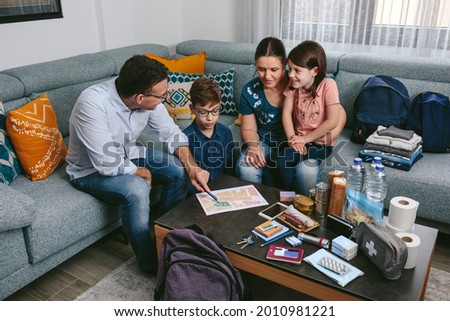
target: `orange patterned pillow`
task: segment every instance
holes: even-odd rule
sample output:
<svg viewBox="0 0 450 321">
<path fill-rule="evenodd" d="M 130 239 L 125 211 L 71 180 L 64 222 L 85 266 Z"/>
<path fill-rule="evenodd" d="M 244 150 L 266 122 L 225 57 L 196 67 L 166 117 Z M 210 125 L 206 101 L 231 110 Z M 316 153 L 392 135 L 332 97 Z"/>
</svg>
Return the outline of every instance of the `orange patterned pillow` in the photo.
<svg viewBox="0 0 450 321">
<path fill-rule="evenodd" d="M 189 74 L 202 74 L 204 73 L 206 58 L 206 52 L 201 52 L 194 55 L 183 57 L 176 59 L 169 59 L 162 57 L 150 54 L 144 54 L 148 57 L 156 60 L 162 63 L 172 72 L 177 72 Z"/>
<path fill-rule="evenodd" d="M 33 181 L 45 179 L 64 161 L 67 151 L 63 138 L 58 128 L 56 115 L 52 107 L 47 94 L 44 95 L 15 110 L 9 111 L 6 122 L 7 130 L 25 175 Z"/>
</svg>

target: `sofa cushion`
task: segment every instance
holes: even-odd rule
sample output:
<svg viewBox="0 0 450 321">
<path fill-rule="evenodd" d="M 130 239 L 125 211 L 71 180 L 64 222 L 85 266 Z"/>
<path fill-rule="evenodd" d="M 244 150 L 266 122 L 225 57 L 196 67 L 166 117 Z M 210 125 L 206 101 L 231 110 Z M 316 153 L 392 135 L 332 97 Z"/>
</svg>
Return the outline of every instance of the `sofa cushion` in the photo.
<svg viewBox="0 0 450 321">
<path fill-rule="evenodd" d="M 102 51 L 96 54 L 104 59 L 106 57 L 114 62 L 115 68 L 113 75 L 118 75 L 122 66 L 125 62 L 127 60 L 134 55 L 150 53 L 164 57 L 169 57 L 169 50 L 166 46 L 157 44 L 136 44 L 138 45 L 133 45 L 117 48 Z"/>
<path fill-rule="evenodd" d="M 10 186 L 27 194 L 34 200 L 35 218 L 32 224 L 25 229 L 25 235 L 31 263 L 36 263 L 57 252 L 62 250 L 71 245 L 103 228 L 115 223 L 119 218 L 118 206 L 111 206 L 82 191 L 78 191 L 70 185 L 69 178 L 65 170 L 65 163 L 45 180 L 36 181 L 32 183 L 21 174 Z"/>
<path fill-rule="evenodd" d="M 195 79 L 202 77 L 208 77 L 214 80 L 219 86 L 222 92 L 221 101 L 221 113 L 234 115 L 237 114 L 237 109 L 234 100 L 234 69 L 227 70 L 216 73 L 198 74 L 189 74 L 174 72 L 169 72 L 169 87 L 173 90 L 182 86 L 184 86 L 186 92 L 190 91 L 190 87 L 188 83 L 192 83 Z M 173 107 L 168 103 L 171 101 L 165 101 L 164 103 L 170 114 L 177 114 L 176 108 L 184 108 L 184 106 L 189 106 L 190 100 L 183 99 L 183 106 L 177 105 Z M 169 97 L 170 100 L 173 97 Z"/>
<path fill-rule="evenodd" d="M 24 87 L 23 85 L 18 79 L 8 75 L 0 73 L 0 101 L 4 101 L 3 102 L 16 99 L 23 97 L 24 93 Z"/>
<path fill-rule="evenodd" d="M 29 262 L 23 231 L 22 229 L 16 229 L 5 232 L 0 232 L 0 281 L 4 279 L 29 264 Z M 0 298 L 2 297 L 2 293 L 4 289 L 0 285 Z"/>
<path fill-rule="evenodd" d="M 0 183 L 8 184 L 13 181 L 16 176 L 22 172 L 19 161 L 15 152 L 13 148 L 11 140 L 7 133 L 6 128 L 6 113 L 3 106 L 2 102 L 0 102 Z"/>
<path fill-rule="evenodd" d="M 200 52 L 200 53 L 184 57 L 167 59 L 167 58 L 147 53 L 146 56 L 162 63 L 172 72 L 177 72 L 191 74 L 203 74 L 204 72 L 206 57 L 206 52 Z"/>
<path fill-rule="evenodd" d="M 7 120 L 7 128 L 25 175 L 33 181 L 47 178 L 64 160 L 67 150 L 60 132 L 58 128 L 56 116 L 47 94 L 46 94 L 20 108 L 9 112 Z"/>
<path fill-rule="evenodd" d="M 27 195 L 11 187 L 4 184 L 0 184 L 0 233 L 6 231 L 17 229 L 30 225 L 34 221 L 35 217 L 34 201 Z"/>
<path fill-rule="evenodd" d="M 24 96 L 28 96 L 37 92 L 44 92 L 53 89 L 104 78 L 113 76 L 115 71 L 115 62 L 110 58 L 97 54 L 85 54 L 77 56 L 36 64 L 5 70 L 2 73 L 12 76 L 20 80 L 24 87 Z"/>
</svg>

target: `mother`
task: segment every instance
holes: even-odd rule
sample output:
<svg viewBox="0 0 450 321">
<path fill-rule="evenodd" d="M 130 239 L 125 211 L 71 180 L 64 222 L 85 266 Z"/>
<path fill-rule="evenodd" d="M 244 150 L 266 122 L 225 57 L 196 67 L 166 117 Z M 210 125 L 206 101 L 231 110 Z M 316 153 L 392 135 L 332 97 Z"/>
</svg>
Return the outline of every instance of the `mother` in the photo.
<svg viewBox="0 0 450 321">
<path fill-rule="evenodd" d="M 283 92 L 290 81 L 285 68 L 287 59 L 285 47 L 280 39 L 272 37 L 268 37 L 261 40 L 255 51 L 255 61 L 257 76 L 251 80 L 243 87 L 240 98 L 241 132 L 242 141 L 245 147 L 242 151 L 237 162 L 237 174 L 240 178 L 251 182 L 287 188 L 291 186 L 281 186 L 280 178 L 276 164 L 279 153 L 287 146 L 287 142 L 282 123 L 282 108 L 284 100 Z M 336 128 L 332 130 L 331 134 L 318 139 L 317 143 L 328 145 L 333 145 L 345 125 L 346 117 L 345 111 L 341 108 L 339 121 Z M 314 186 L 318 180 L 318 172 L 308 167 L 302 167 L 297 177 L 305 187 Z"/>
</svg>

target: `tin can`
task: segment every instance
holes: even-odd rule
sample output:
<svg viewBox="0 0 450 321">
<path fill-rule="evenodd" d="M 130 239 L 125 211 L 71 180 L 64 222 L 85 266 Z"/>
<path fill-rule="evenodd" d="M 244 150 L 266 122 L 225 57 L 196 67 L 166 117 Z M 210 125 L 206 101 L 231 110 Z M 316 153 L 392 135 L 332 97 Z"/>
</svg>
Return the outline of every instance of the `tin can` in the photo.
<svg viewBox="0 0 450 321">
<path fill-rule="evenodd" d="M 306 196 L 300 194 L 296 194 L 294 198 L 294 208 L 306 215 L 311 215 L 314 209 L 314 201 L 310 198 Z"/>
<path fill-rule="evenodd" d="M 329 200 L 330 192 L 330 185 L 324 182 L 320 182 L 316 185 L 315 200 L 315 211 L 318 216 L 322 217 L 326 215 L 327 213 Z"/>
</svg>

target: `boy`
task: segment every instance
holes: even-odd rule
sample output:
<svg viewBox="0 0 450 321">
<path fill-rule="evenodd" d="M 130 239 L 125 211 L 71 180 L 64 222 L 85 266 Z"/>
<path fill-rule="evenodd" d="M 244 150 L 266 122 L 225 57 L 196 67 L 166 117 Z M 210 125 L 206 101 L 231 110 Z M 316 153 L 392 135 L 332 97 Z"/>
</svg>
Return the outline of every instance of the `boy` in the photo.
<svg viewBox="0 0 450 321">
<path fill-rule="evenodd" d="M 190 90 L 191 102 L 190 107 L 191 111 L 196 117 L 192 124 L 183 131 L 189 139 L 189 148 L 195 160 L 203 170 L 207 170 L 210 174 L 210 179 L 214 179 L 223 174 L 226 169 L 231 169 L 232 165 L 232 148 L 233 146 L 231 130 L 226 126 L 217 122 L 220 114 L 221 91 L 219 85 L 210 78 L 204 77 L 195 80 Z"/>
</svg>

